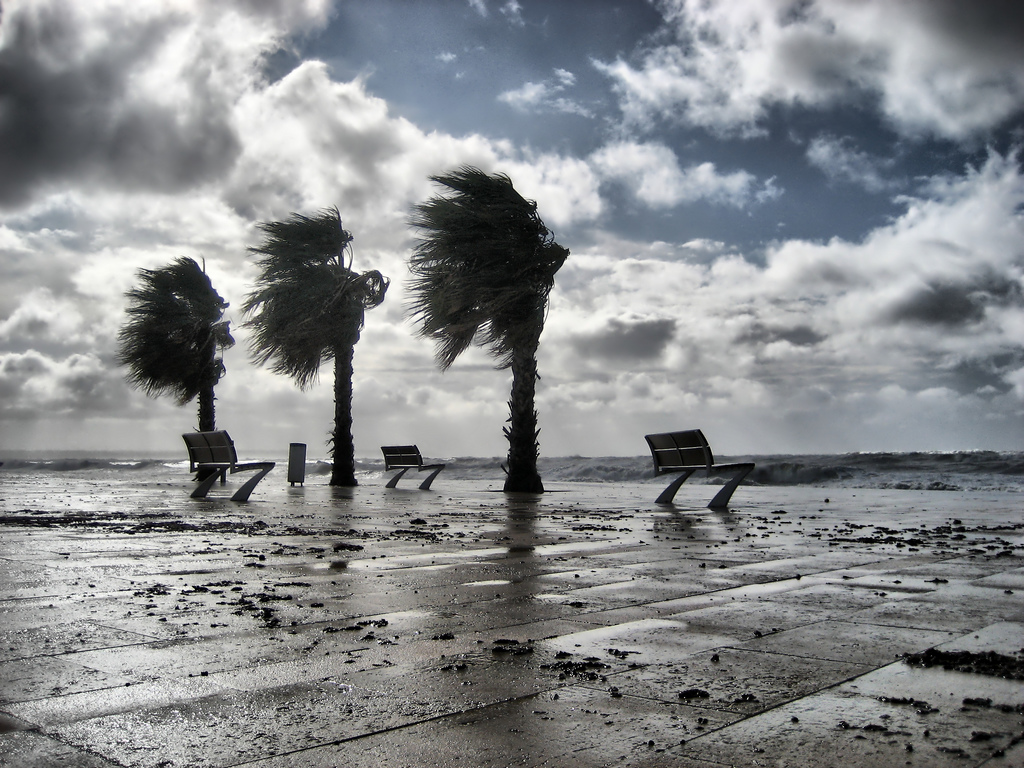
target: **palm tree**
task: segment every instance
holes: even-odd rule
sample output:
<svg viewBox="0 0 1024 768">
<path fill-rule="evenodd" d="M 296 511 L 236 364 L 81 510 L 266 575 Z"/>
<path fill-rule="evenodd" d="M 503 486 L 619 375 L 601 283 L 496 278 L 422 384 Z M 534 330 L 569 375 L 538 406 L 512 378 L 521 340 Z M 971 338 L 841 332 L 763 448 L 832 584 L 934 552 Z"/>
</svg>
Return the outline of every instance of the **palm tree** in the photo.
<svg viewBox="0 0 1024 768">
<path fill-rule="evenodd" d="M 214 387 L 226 370 L 218 351 L 234 346 L 227 321 L 222 319 L 228 305 L 214 289 L 204 270 L 191 258 L 181 257 L 163 268 L 138 270 L 139 285 L 125 293 L 130 303 L 127 309 L 129 320 L 119 331 L 118 363 L 127 367 L 127 382 L 152 396 L 167 394 L 175 397 L 180 406 L 199 397 L 198 426 L 200 431 L 215 430 Z"/>
<path fill-rule="evenodd" d="M 466 166 L 445 174 L 430 178 L 452 194 L 436 196 L 415 207 L 411 223 L 425 233 L 411 257 L 410 313 L 422 336 L 436 341 L 436 360 L 444 371 L 473 343 L 488 347 L 499 369 L 512 368 L 509 426 L 503 429 L 509 445 L 505 491 L 543 492 L 543 484 L 537 470 L 538 442 L 537 414 L 534 407 L 537 375 L 536 356 L 554 276 L 570 252 L 556 243 L 537 213 L 537 204 L 521 197 L 505 174 L 489 175 L 477 168 Z"/>
<path fill-rule="evenodd" d="M 345 260 L 353 236 L 343 228 L 338 208 L 329 208 L 310 218 L 294 213 L 287 220 L 259 224 L 265 236 L 261 244 L 248 250 L 259 256 L 257 287 L 249 294 L 243 308 L 248 319 L 244 325 L 252 331 L 250 348 L 258 364 L 271 364 L 271 371 L 291 376 L 302 390 L 315 383 L 322 362 L 334 359 L 335 424 L 330 440 L 332 459 L 331 485 L 356 486 L 352 429 L 352 383 L 354 347 L 360 336 L 365 310 L 380 305 L 390 282 L 375 269 L 358 275 Z"/>
</svg>

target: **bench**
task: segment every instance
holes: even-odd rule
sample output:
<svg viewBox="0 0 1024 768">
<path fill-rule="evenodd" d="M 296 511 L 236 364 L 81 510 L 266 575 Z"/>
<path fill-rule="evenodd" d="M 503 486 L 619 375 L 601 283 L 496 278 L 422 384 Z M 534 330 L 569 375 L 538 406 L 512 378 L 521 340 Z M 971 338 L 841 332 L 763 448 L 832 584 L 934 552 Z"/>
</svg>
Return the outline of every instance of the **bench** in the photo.
<svg viewBox="0 0 1024 768">
<path fill-rule="evenodd" d="M 227 474 L 254 470 L 258 473 L 248 479 L 230 498 L 234 501 L 246 501 L 255 487 L 276 464 L 271 461 L 238 463 L 234 444 L 227 431 L 216 431 L 187 433 L 182 435 L 188 450 L 191 472 L 197 473 L 198 485 L 191 494 L 191 498 L 204 498 L 218 478 L 224 485 Z"/>
<path fill-rule="evenodd" d="M 445 468 L 446 464 L 441 463 L 425 465 L 417 445 L 400 445 L 398 446 L 381 446 L 385 462 L 385 471 L 396 469 L 400 470 L 385 486 L 393 489 L 408 470 L 414 469 L 418 471 L 433 470 L 419 486 L 420 490 L 428 490 L 435 477 Z"/>
<path fill-rule="evenodd" d="M 737 486 L 755 467 L 755 463 L 716 464 L 711 448 L 700 429 L 675 432 L 644 435 L 653 455 L 655 476 L 668 473 L 679 473 L 680 477 L 674 479 L 655 501 L 660 504 L 671 504 L 680 486 L 697 470 L 704 470 L 709 474 L 732 471 L 733 477 L 729 479 L 708 505 L 709 509 L 726 507 Z"/>
</svg>

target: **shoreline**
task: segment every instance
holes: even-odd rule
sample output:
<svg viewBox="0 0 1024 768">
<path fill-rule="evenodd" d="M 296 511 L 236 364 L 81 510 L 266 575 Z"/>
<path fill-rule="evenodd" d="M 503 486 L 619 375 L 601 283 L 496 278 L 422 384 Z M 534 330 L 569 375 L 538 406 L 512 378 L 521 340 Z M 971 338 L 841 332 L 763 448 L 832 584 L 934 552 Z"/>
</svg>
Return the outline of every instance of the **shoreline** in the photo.
<svg viewBox="0 0 1024 768">
<path fill-rule="evenodd" d="M 1024 453 L 1002 453 L 986 451 L 965 454 L 878 454 L 739 457 L 757 464 L 743 485 L 754 487 L 795 488 L 882 488 L 907 490 L 1024 492 Z M 171 457 L 5 459 L 0 469 L 0 488 L 12 482 L 50 482 L 49 475 L 123 483 L 147 482 L 152 477 L 159 477 L 169 484 L 187 480 L 187 460 L 183 455 Z M 650 458 L 645 456 L 619 457 L 541 457 L 538 468 L 546 486 L 595 482 L 610 486 L 629 483 L 656 484 L 663 481 L 654 477 Z M 455 481 L 473 481 L 485 488 L 503 480 L 502 458 L 467 457 L 443 459 L 431 457 L 431 461 L 444 461 L 447 465 L 439 479 Z M 362 484 L 380 483 L 385 476 L 383 459 L 374 458 L 356 461 L 356 477 Z M 310 486 L 325 482 L 331 464 L 313 456 L 304 463 L 305 480 Z M 289 459 L 283 458 L 260 487 L 283 482 Z M 720 477 L 707 478 L 699 471 L 686 485 L 721 483 Z M 268 457 L 245 455 L 241 461 L 263 460 Z M 718 463 L 729 462 L 738 457 L 718 457 Z"/>
</svg>

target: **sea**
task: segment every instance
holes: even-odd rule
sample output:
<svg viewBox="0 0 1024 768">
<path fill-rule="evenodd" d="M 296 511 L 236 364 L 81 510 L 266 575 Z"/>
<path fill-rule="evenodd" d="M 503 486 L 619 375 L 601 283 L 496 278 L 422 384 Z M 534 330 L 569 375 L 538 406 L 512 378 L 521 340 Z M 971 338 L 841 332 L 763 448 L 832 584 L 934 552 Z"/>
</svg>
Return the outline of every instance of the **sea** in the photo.
<svg viewBox="0 0 1024 768">
<path fill-rule="evenodd" d="M 744 482 L 762 486 L 799 486 L 829 488 L 862 488 L 943 491 L 1024 492 L 1024 452 L 967 451 L 963 452 L 936 452 L 817 454 L 718 457 L 718 462 L 753 461 L 757 466 Z M 94 480 L 115 476 L 124 480 L 133 473 L 179 476 L 188 472 L 188 462 L 178 457 L 119 457 L 90 454 L 49 455 L 0 453 L 0 480 L 67 473 Z M 650 456 L 614 457 L 540 457 L 538 470 L 546 483 L 665 483 L 665 477 L 655 477 Z M 431 459 L 447 462 L 446 478 L 487 483 L 503 477 L 502 458 L 458 457 Z M 360 482 L 373 482 L 385 476 L 382 459 L 366 458 L 357 460 L 356 475 Z M 326 458 L 310 458 L 304 468 L 310 480 L 329 474 L 331 468 Z M 722 483 L 718 477 L 702 479 L 699 472 L 690 482 Z M 278 459 L 281 467 L 288 457 L 257 457 Z"/>
</svg>

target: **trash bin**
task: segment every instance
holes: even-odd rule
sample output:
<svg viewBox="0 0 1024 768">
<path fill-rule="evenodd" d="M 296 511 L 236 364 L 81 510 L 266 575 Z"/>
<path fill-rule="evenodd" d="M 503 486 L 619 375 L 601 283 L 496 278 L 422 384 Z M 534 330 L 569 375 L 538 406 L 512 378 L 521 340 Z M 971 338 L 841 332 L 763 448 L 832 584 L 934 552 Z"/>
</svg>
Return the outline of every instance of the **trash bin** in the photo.
<svg viewBox="0 0 1024 768">
<path fill-rule="evenodd" d="M 291 443 L 289 450 L 288 468 L 287 477 L 289 483 L 293 486 L 297 483 L 304 484 L 305 468 L 306 444 L 302 443 Z"/>
</svg>

